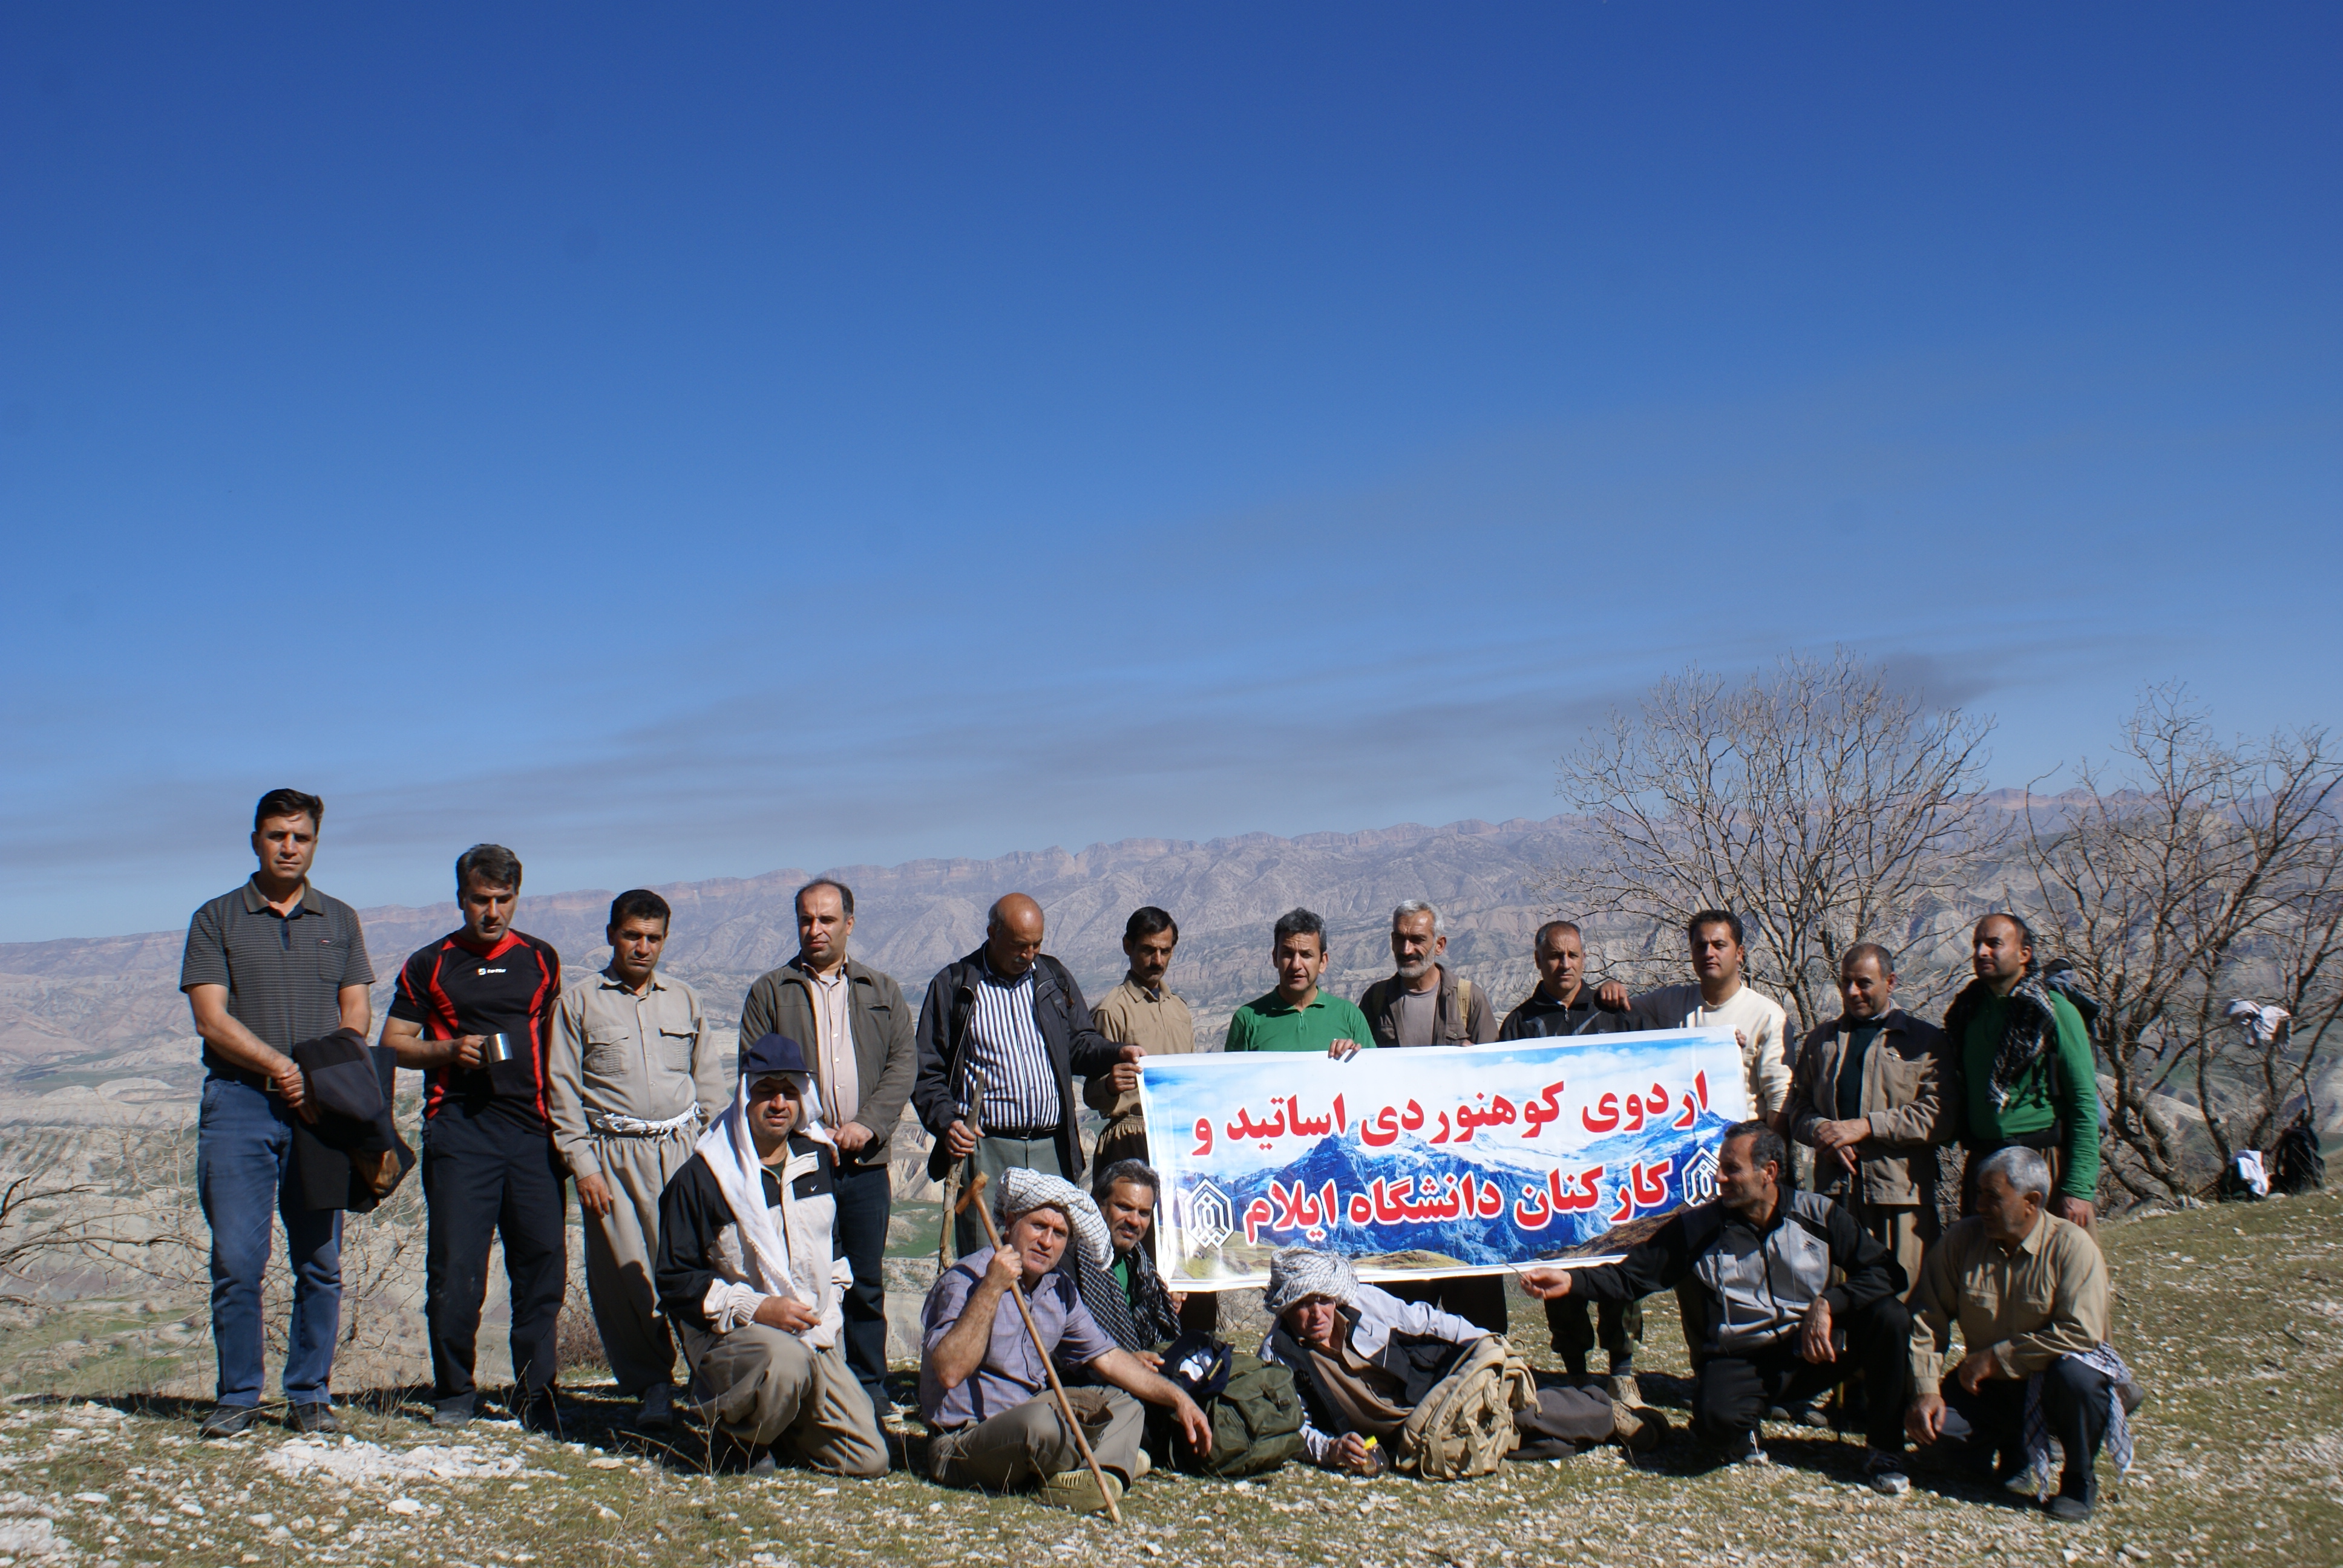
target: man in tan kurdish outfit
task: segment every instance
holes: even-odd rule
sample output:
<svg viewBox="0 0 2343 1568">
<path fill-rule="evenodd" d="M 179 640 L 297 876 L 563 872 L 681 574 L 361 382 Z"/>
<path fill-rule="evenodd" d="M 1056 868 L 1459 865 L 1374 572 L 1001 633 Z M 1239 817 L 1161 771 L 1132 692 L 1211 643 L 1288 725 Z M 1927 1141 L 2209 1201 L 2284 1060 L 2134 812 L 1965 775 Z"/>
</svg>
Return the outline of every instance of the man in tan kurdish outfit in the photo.
<svg viewBox="0 0 2343 1568">
<path fill-rule="evenodd" d="M 1104 1038 L 1117 1045 L 1140 1045 L 1149 1056 L 1192 1053 L 1196 1049 L 1192 1014 L 1185 1001 L 1162 983 L 1180 936 L 1176 922 L 1166 910 L 1147 905 L 1131 914 L 1121 943 L 1130 965 L 1126 978 L 1091 1008 L 1094 1026 Z M 1138 1090 L 1139 1064 L 1126 1061 L 1110 1072 L 1091 1076 L 1085 1083 L 1084 1102 L 1108 1119 L 1091 1160 L 1092 1169 L 1101 1171 L 1124 1159 L 1148 1162 L 1149 1154 Z"/>
<path fill-rule="evenodd" d="M 567 988 L 556 1014 L 548 1063 L 548 1109 L 556 1145 L 576 1181 L 583 1220 L 588 1287 L 598 1333 L 620 1393 L 641 1398 L 638 1423 L 658 1431 L 671 1420 L 675 1345 L 659 1307 L 651 1270 L 658 1249 L 660 1193 L 693 1154 L 695 1141 L 729 1098 L 729 1074 L 706 1036 L 700 1001 L 690 985 L 656 973 L 670 920 L 669 907 L 657 893 L 635 889 L 613 900 L 607 933 L 614 956 L 606 969 Z"/>
<path fill-rule="evenodd" d="M 1815 1150 L 1815 1190 L 1833 1198 L 1895 1256 L 1908 1288 L 1919 1279 L 1922 1259 L 1937 1236 L 1935 1146 L 1950 1141 L 1957 1103 L 1945 1034 L 1893 1005 L 1894 962 L 1885 948 L 1867 942 L 1851 946 L 1842 957 L 1839 980 L 1843 1013 L 1809 1032 L 1798 1052 L 1785 1109 L 1792 1138 Z"/>
</svg>

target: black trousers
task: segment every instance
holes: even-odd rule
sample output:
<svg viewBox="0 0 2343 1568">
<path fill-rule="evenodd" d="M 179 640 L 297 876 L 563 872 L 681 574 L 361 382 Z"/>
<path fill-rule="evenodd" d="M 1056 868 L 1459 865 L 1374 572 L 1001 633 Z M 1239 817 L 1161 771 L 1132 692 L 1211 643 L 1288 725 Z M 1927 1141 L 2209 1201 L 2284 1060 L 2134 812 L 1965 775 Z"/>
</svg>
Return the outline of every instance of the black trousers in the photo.
<svg viewBox="0 0 2343 1568">
<path fill-rule="evenodd" d="M 1553 1349 L 1564 1357 L 1567 1368 L 1574 1373 L 1584 1370 L 1589 1352 L 1598 1346 L 1605 1352 L 1611 1367 L 1623 1371 L 1631 1365 L 1644 1328 L 1640 1301 L 1598 1302 L 1591 1314 L 1586 1299 L 1573 1295 L 1544 1303 Z"/>
<path fill-rule="evenodd" d="M 516 1382 L 523 1394 L 550 1387 L 556 1378 L 555 1332 L 567 1282 L 565 1168 L 544 1126 L 496 1108 L 475 1114 L 447 1103 L 428 1121 L 421 1166 L 427 1212 L 426 1314 L 433 1362 L 435 1402 L 446 1408 L 468 1408 L 475 1396 L 475 1354 L 491 1242 L 501 1241 L 510 1295 L 510 1348 Z"/>
<path fill-rule="evenodd" d="M 887 1165 L 859 1165 L 839 1171 L 835 1184 L 838 1239 L 852 1271 L 852 1283 L 843 1296 L 843 1349 L 849 1365 L 877 1409 L 883 1408 L 888 1336 L 883 1267 L 891 1209 L 890 1173 Z"/>
<path fill-rule="evenodd" d="M 1900 1453 L 1908 1374 L 1909 1312 L 1901 1301 L 1891 1295 L 1835 1321 L 1845 1335 L 1845 1347 L 1833 1362 L 1809 1363 L 1799 1355 L 1797 1332 L 1753 1352 L 1721 1351 L 1705 1357 L 1695 1376 L 1691 1426 L 1696 1438 L 1715 1448 L 1729 1448 L 1757 1428 L 1769 1406 L 1804 1404 L 1860 1370 L 1869 1392 L 1865 1433 L 1872 1446 Z"/>
<path fill-rule="evenodd" d="M 1386 1282 L 1379 1287 L 1401 1301 L 1433 1304 L 1439 1310 L 1462 1318 L 1487 1332 L 1502 1336 L 1507 1332 L 1508 1317 L 1504 1275 L 1469 1275 L 1419 1282 Z"/>
<path fill-rule="evenodd" d="M 1932 1447 L 2004 1479 L 2017 1474 L 2024 1464 L 2025 1380 L 1987 1379 L 1973 1395 L 1947 1375 L 1939 1391 L 1947 1406 L 1943 1435 Z M 2110 1381 L 2076 1358 L 2065 1356 L 2044 1374 L 2043 1408 L 2048 1432 L 2066 1451 L 2059 1493 L 2091 1505 L 2097 1499 L 2096 1461 L 2108 1425 Z"/>
</svg>

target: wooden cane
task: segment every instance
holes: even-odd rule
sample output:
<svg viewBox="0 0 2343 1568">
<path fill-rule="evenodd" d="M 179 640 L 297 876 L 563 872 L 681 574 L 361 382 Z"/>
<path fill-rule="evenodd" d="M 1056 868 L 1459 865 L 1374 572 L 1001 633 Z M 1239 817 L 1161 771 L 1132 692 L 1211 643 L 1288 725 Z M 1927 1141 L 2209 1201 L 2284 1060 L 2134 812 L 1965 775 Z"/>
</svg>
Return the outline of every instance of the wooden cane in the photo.
<svg viewBox="0 0 2343 1568">
<path fill-rule="evenodd" d="M 1097 1483 L 1111 1521 L 1118 1526 L 1122 1523 L 1114 1494 L 1109 1488 L 1104 1473 L 1093 1452 L 1057 1372 L 1050 1352 L 1043 1344 L 1019 1280 L 1012 1280 L 1009 1285 L 1031 1343 L 1041 1360 L 1051 1388 L 1080 1452 Z M 973 1176 L 953 1211 L 963 1211 L 980 1195 L 990 1178 L 980 1172 Z M 996 1251 L 1001 1250 L 1001 1241 L 988 1207 L 980 1204 L 977 1210 L 990 1244 Z"/>
<path fill-rule="evenodd" d="M 949 1251 L 954 1219 L 965 1206 L 965 1196 L 956 1201 L 952 1194 L 953 1186 L 960 1181 L 962 1169 L 973 1164 L 974 1157 L 972 1151 L 970 1156 L 953 1161 L 948 1169 L 943 1188 L 942 1218 L 940 1230 L 937 1258 L 939 1273 L 950 1267 L 955 1260 Z M 982 1133 L 977 1110 L 971 1108 L 966 1119 L 972 1133 L 980 1140 Z M 980 1103 L 980 1079 L 978 1079 L 979 1095 Z"/>
</svg>

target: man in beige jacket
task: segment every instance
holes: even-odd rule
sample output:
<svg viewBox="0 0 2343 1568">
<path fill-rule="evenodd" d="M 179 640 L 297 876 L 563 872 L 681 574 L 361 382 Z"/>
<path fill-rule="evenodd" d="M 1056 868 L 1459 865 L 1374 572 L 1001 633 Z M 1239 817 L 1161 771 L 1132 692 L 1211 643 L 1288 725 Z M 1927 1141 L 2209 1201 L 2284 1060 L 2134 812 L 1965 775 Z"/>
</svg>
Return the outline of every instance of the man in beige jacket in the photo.
<svg viewBox="0 0 2343 1568">
<path fill-rule="evenodd" d="M 1192 1053 L 1197 1050 L 1191 1011 L 1184 1000 L 1163 983 L 1180 936 L 1175 920 L 1163 909 L 1146 905 L 1130 915 L 1121 944 L 1130 964 L 1127 977 L 1092 1006 L 1092 1022 L 1101 1036 L 1119 1045 L 1138 1045 L 1150 1056 Z M 1093 1075 L 1085 1081 L 1084 1102 L 1108 1119 L 1091 1163 L 1100 1172 L 1123 1160 L 1149 1161 L 1149 1152 L 1138 1091 L 1139 1064 L 1125 1061 L 1108 1073 Z"/>
<path fill-rule="evenodd" d="M 582 1213 L 588 1292 L 599 1336 L 620 1393 L 641 1398 L 638 1424 L 657 1432 L 671 1421 L 675 1345 L 659 1307 L 650 1269 L 658 1250 L 661 1191 L 693 1154 L 695 1139 L 729 1101 L 729 1074 L 706 1034 L 700 1001 L 691 986 L 656 972 L 671 919 L 669 905 L 655 892 L 635 889 L 614 899 L 606 934 L 613 950 L 608 967 L 568 987 L 556 1011 L 548 1061 L 547 1103 L 556 1147 L 575 1178 Z"/>
<path fill-rule="evenodd" d="M 1879 944 L 1861 942 L 1843 954 L 1839 978 L 1842 1014 L 1810 1031 L 1799 1050 L 1786 1109 L 1792 1138 L 1815 1150 L 1815 1190 L 1835 1199 L 1894 1254 L 1908 1287 L 1918 1279 L 1924 1251 L 1937 1238 L 1935 1146 L 1950 1141 L 1949 1119 L 1956 1114 L 1946 1038 L 1939 1030 L 1892 1006 L 1896 979 L 1892 956 Z"/>
</svg>

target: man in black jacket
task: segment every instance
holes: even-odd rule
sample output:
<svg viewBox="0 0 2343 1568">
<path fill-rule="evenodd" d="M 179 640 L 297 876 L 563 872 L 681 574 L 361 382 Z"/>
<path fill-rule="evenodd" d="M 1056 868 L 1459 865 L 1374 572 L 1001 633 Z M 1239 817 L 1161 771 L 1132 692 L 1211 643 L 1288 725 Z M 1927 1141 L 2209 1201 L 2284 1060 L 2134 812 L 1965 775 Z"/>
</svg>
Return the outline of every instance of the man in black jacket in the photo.
<svg viewBox="0 0 2343 1568">
<path fill-rule="evenodd" d="M 1082 1169 L 1072 1077 L 1110 1072 L 1121 1061 L 1138 1061 L 1145 1053 L 1138 1045 L 1117 1046 L 1097 1032 L 1078 984 L 1061 962 L 1041 952 L 1045 922 L 1039 903 L 1021 892 L 998 900 L 990 910 L 985 945 L 939 972 L 929 986 L 916 1031 L 918 1062 L 911 1099 L 916 1112 L 936 1142 L 930 1160 L 930 1175 L 940 1178 L 958 1161 L 969 1176 L 1021 1167 L 1076 1181 Z M 963 1212 L 955 1225 L 956 1251 L 963 1255 L 987 1246 L 979 1215 Z"/>
<path fill-rule="evenodd" d="M 1783 1189 L 1788 1152 L 1780 1134 L 1761 1121 L 1742 1121 L 1727 1131 L 1718 1158 L 1718 1200 L 1675 1214 L 1616 1264 L 1585 1270 L 1534 1269 L 1521 1276 L 1529 1293 L 1552 1302 L 1575 1294 L 1599 1301 L 1637 1298 L 1693 1282 L 1704 1328 L 1696 1350 L 1692 1426 L 1696 1437 L 1727 1462 L 1764 1462 L 1755 1430 L 1769 1406 L 1801 1403 L 1859 1371 L 1869 1391 L 1866 1473 L 1874 1489 L 1891 1496 L 1906 1491 L 1902 1421 L 1910 1318 L 1900 1297 L 1907 1282 L 1887 1250 L 1828 1198 Z M 1834 1269 L 1844 1273 L 1844 1283 L 1830 1284 Z"/>
</svg>

